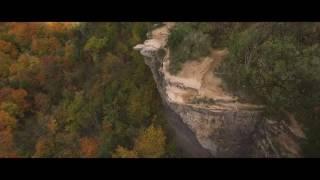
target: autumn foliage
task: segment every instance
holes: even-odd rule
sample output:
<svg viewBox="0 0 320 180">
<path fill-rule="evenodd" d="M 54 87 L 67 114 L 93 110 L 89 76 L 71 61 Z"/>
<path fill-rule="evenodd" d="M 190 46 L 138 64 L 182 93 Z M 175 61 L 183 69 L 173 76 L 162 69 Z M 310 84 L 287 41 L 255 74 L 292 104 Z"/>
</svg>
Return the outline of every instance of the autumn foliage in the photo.
<svg viewBox="0 0 320 180">
<path fill-rule="evenodd" d="M 138 53 L 132 50 L 132 46 L 143 40 L 150 25 L 149 23 L 92 23 L 34 22 L 18 23 L 0 23 L 0 157 L 33 157 L 37 158 L 54 157 L 78 157 L 83 158 L 110 157 L 114 156 L 121 157 L 165 157 L 166 136 L 163 127 L 163 118 L 161 118 L 161 102 L 151 75 L 142 58 Z M 155 115 L 154 127 L 147 128 Z M 128 150 L 131 144 L 135 144 L 132 150 Z"/>
<path fill-rule="evenodd" d="M 89 137 L 85 137 L 80 139 L 81 153 L 81 157 L 86 157 L 90 158 L 97 157 L 98 149 L 98 141 L 94 138 Z"/>
<path fill-rule="evenodd" d="M 140 133 L 138 137 L 135 139 L 135 143 L 133 149 L 129 150 L 119 145 L 113 155 L 113 157 L 130 158 L 138 157 L 151 158 L 155 158 L 160 157 L 165 154 L 166 139 L 165 135 L 162 129 L 160 128 L 154 127 L 154 125 L 152 125 Z"/>
<path fill-rule="evenodd" d="M 16 156 L 15 150 L 14 147 L 15 146 L 13 137 L 13 133 L 14 129 L 16 126 L 16 119 L 12 117 L 7 113 L 3 111 L 0 111 L 0 157 L 12 157 Z"/>
</svg>

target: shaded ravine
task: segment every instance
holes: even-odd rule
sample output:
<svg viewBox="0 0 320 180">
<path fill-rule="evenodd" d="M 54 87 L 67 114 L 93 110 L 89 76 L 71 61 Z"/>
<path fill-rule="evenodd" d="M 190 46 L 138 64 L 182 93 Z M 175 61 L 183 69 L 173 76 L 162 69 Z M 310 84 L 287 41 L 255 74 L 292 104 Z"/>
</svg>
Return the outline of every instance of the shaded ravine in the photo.
<svg viewBox="0 0 320 180">
<path fill-rule="evenodd" d="M 164 105 L 165 115 L 167 120 L 171 131 L 174 135 L 175 142 L 179 150 L 182 150 L 184 156 L 186 157 L 199 158 L 211 157 L 212 156 L 210 152 L 201 146 L 192 130 L 183 122 L 180 116 L 168 107 Z"/>
<path fill-rule="evenodd" d="M 212 157 L 211 153 L 206 148 L 202 147 L 193 131 L 188 126 L 181 118 L 170 106 L 166 100 L 166 96 L 164 91 L 160 91 L 165 87 L 163 83 L 164 78 L 158 72 L 158 67 L 153 67 L 160 64 L 156 63 L 152 63 L 153 59 L 145 58 L 145 64 L 149 66 L 158 87 L 158 89 L 163 101 L 163 106 L 165 114 L 169 127 L 169 132 L 172 136 L 176 145 L 177 149 L 179 152 L 179 156 L 191 158 L 199 158 Z M 163 48 L 166 44 L 169 26 L 175 25 L 170 23 L 163 26 L 152 31 L 151 32 L 153 39 L 149 39 L 150 45 L 150 49 L 146 50 L 146 52 L 150 51 L 150 52 L 161 47 Z M 160 58 L 153 62 L 159 62 L 163 60 Z"/>
</svg>

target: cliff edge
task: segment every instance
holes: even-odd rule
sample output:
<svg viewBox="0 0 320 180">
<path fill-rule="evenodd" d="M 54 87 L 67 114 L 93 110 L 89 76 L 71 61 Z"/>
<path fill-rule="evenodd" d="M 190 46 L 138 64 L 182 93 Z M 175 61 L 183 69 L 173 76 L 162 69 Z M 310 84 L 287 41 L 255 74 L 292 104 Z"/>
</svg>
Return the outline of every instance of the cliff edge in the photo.
<svg viewBox="0 0 320 180">
<path fill-rule="evenodd" d="M 166 46 L 169 34 L 175 23 L 170 22 L 149 32 L 149 39 L 142 44 L 137 45 L 133 48 L 139 51 L 145 58 L 145 62 L 150 68 L 165 106 L 171 110 L 179 116 L 184 124 L 194 133 L 195 137 L 201 146 L 209 152 L 206 156 L 215 157 L 297 157 L 301 156 L 301 151 L 299 143 L 305 137 L 302 130 L 293 117 L 288 114 L 288 119 L 279 121 L 267 119 L 261 115 L 264 107 L 260 105 L 240 103 L 237 97 L 226 91 L 222 88 L 223 81 L 215 74 L 215 70 L 228 53 L 228 49 L 220 50 L 212 50 L 209 56 L 187 61 L 182 67 L 181 71 L 177 74 L 173 75 L 168 71 L 170 62 L 170 51 Z"/>
</svg>

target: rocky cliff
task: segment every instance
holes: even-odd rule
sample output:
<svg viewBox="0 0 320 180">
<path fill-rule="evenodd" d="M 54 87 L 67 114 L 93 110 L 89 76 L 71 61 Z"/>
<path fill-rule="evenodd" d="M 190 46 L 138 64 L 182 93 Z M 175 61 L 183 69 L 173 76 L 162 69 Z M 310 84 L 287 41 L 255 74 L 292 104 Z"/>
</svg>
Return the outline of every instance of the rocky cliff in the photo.
<svg viewBox="0 0 320 180">
<path fill-rule="evenodd" d="M 181 71 L 176 75 L 169 74 L 168 68 L 170 61 L 170 54 L 169 50 L 166 46 L 168 36 L 174 23 L 164 23 L 164 26 L 155 29 L 148 34 L 149 39 L 142 44 L 135 46 L 134 49 L 139 51 L 145 58 L 145 63 L 150 67 L 159 92 L 165 105 L 177 114 L 186 125 L 191 129 L 201 146 L 211 153 L 207 156 L 218 157 L 299 157 L 301 153 L 299 145 L 299 141 L 304 138 L 303 132 L 293 117 L 288 114 L 288 119 L 277 121 L 264 118 L 261 114 L 263 110 L 263 106 L 242 103 L 238 102 L 238 98 L 227 92 L 222 87 L 223 82 L 215 73 L 215 69 L 228 53 L 228 50 L 213 50 L 209 56 L 196 60 L 191 60 L 184 64 Z"/>
</svg>

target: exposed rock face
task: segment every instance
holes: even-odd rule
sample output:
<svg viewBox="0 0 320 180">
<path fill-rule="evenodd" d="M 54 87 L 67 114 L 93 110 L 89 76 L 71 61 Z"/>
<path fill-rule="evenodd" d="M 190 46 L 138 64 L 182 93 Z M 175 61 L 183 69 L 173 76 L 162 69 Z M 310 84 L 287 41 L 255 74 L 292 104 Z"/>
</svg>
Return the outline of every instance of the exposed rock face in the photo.
<svg viewBox="0 0 320 180">
<path fill-rule="evenodd" d="M 139 51 L 145 58 L 145 63 L 149 66 L 151 70 L 164 104 L 178 114 L 182 120 L 194 133 L 201 146 L 209 151 L 213 157 L 298 157 L 300 153 L 300 148 L 297 141 L 302 138 L 303 131 L 299 127 L 292 117 L 289 123 L 294 125 L 294 129 L 284 121 L 274 121 L 265 119 L 261 115 L 262 106 L 241 103 L 237 102 L 237 98 L 224 91 L 221 87 L 222 80 L 215 76 L 213 70 L 219 63 L 227 51 L 213 51 L 211 56 L 205 58 L 201 61 L 186 63 L 179 74 L 173 75 L 168 72 L 168 66 L 170 62 L 169 51 L 166 47 L 167 38 L 170 29 L 175 23 L 166 23 L 164 26 L 156 29 L 151 32 L 151 39 L 147 40 L 142 44 L 135 46 L 134 49 Z M 299 132 L 298 135 L 292 132 Z"/>
<path fill-rule="evenodd" d="M 277 121 L 268 119 L 264 119 L 259 123 L 258 123 L 254 133 L 253 134 L 254 144 L 254 148 L 252 152 L 252 156 L 259 157 L 301 157 L 301 151 L 299 143 L 305 139 L 304 134 L 303 137 L 295 134 L 293 128 L 298 128 L 300 131 L 300 127 L 294 127 L 293 123 L 287 124 L 285 120 Z"/>
</svg>

